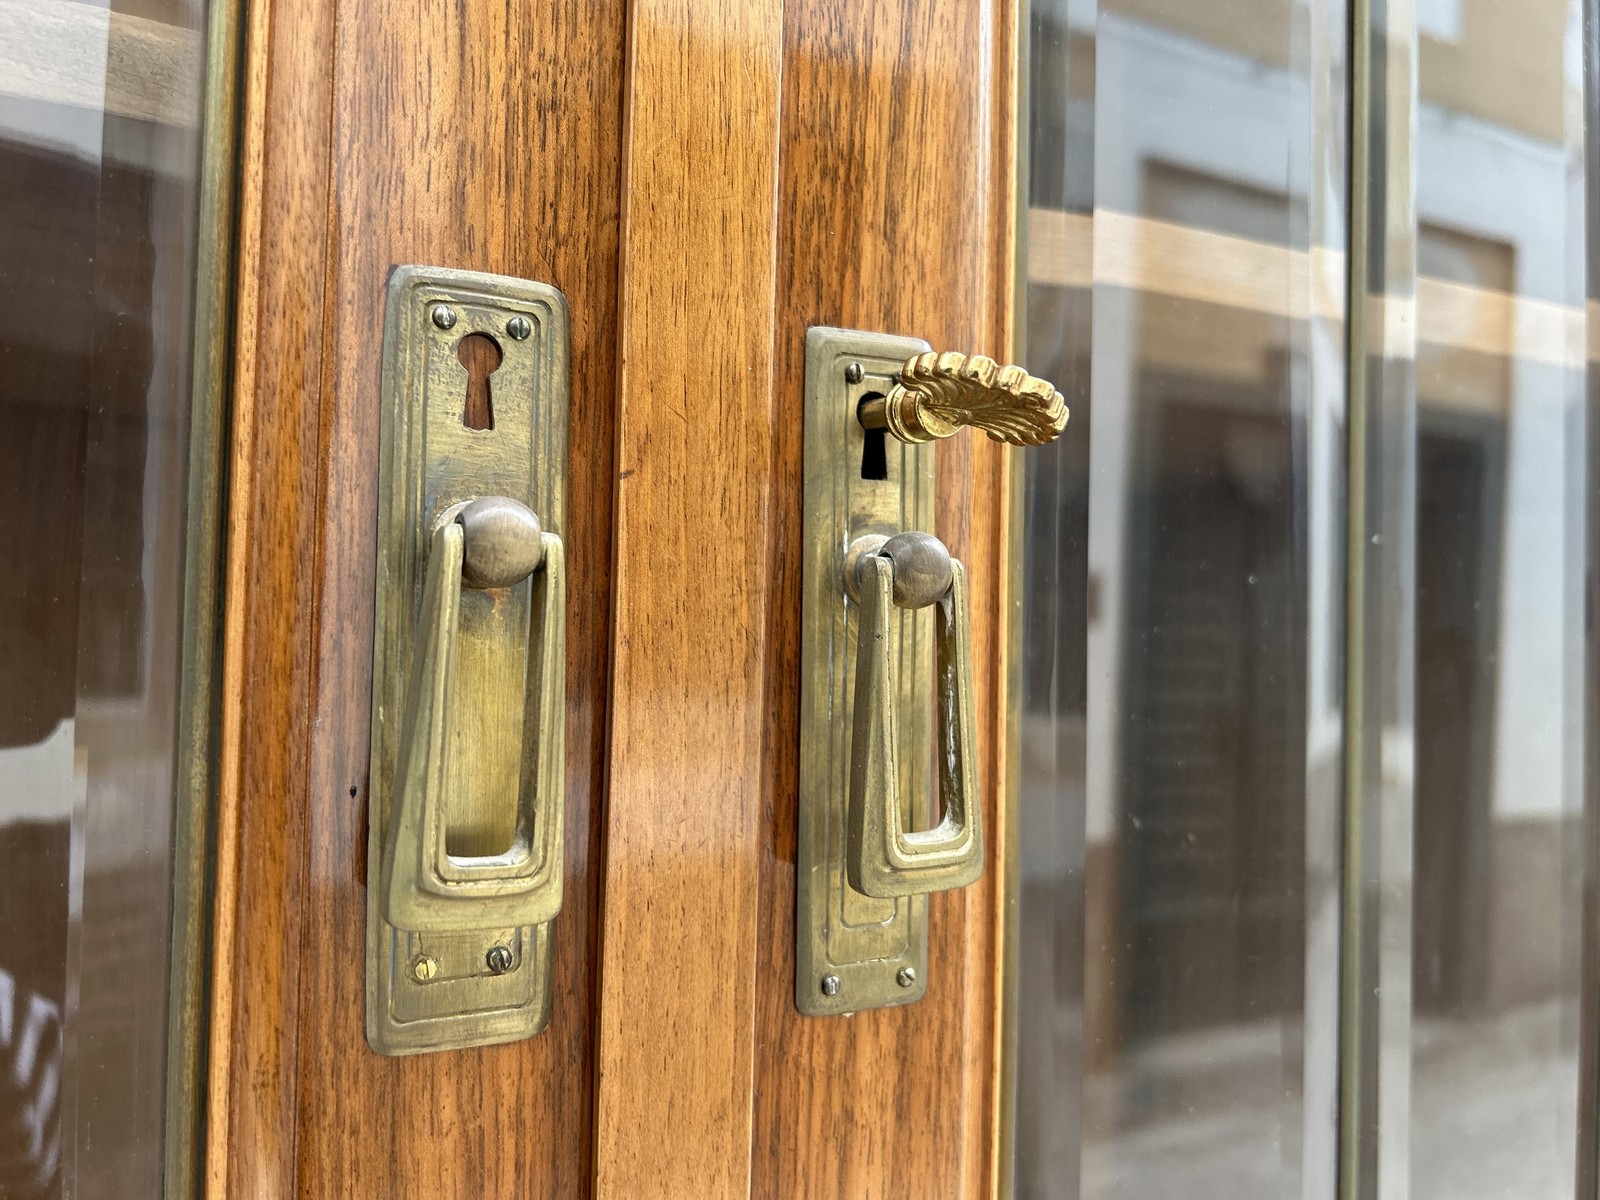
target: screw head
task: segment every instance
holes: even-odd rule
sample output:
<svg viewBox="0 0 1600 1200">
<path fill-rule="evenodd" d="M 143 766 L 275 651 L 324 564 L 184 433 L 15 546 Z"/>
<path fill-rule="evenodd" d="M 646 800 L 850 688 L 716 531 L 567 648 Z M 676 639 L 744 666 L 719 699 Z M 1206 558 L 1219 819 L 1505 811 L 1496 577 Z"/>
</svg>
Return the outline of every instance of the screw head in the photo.
<svg viewBox="0 0 1600 1200">
<path fill-rule="evenodd" d="M 821 992 L 827 996 L 836 996 L 841 990 L 841 981 L 837 975 L 830 974 L 823 977 L 821 981 Z"/>
<path fill-rule="evenodd" d="M 846 382 L 850 384 L 857 384 L 861 382 L 864 377 L 864 369 L 861 363 L 857 362 L 852 362 L 847 367 L 845 373 Z"/>
<path fill-rule="evenodd" d="M 506 322 L 506 331 L 514 340 L 523 340 L 530 336 L 532 329 L 531 323 L 527 317 L 520 315 L 514 315 Z"/>
<path fill-rule="evenodd" d="M 900 969 L 896 976 L 896 980 L 899 985 L 904 988 L 910 988 L 917 982 L 917 975 L 916 970 L 912 967 L 908 966 Z"/>
<path fill-rule="evenodd" d="M 432 307 L 430 315 L 433 324 L 441 330 L 449 330 L 457 323 L 457 317 L 453 309 L 444 304 L 436 304 Z"/>
<path fill-rule="evenodd" d="M 414 979 L 420 982 L 430 980 L 436 976 L 438 969 L 437 961 L 429 956 L 423 955 L 416 958 L 412 964 L 412 972 Z"/>
<path fill-rule="evenodd" d="M 489 950 L 486 955 L 486 963 L 490 970 L 497 975 L 503 974 L 510 970 L 513 964 L 512 954 L 509 948 L 503 945 L 497 945 Z"/>
</svg>

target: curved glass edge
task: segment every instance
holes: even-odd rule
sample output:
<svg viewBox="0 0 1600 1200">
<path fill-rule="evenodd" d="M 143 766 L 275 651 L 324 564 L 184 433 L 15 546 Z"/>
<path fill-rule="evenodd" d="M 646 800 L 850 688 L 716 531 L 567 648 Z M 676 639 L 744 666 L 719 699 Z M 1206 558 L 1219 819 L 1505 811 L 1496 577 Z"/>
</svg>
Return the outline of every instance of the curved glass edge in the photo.
<svg viewBox="0 0 1600 1200">
<path fill-rule="evenodd" d="M 1582 746 L 1581 784 L 1585 831 L 1583 855 L 1586 874 L 1583 896 L 1579 1011 L 1592 1015 L 1579 1031 L 1576 1192 L 1581 1197 L 1600 1196 L 1600 1017 L 1600 902 L 1593 882 L 1600 877 L 1600 738 L 1591 729 Z M 1581 541 L 1581 592 L 1587 642 L 1580 671 L 1583 709 L 1591 725 L 1600 709 L 1600 654 L 1596 648 L 1594 614 L 1600 611 L 1600 489 L 1594 482 L 1600 479 L 1600 371 L 1594 368 L 1594 349 L 1587 349 L 1586 371 L 1579 403 L 1587 424 L 1579 453 L 1587 485 L 1581 511 L 1584 530 Z M 1583 148 L 1582 195 L 1588 213 L 1600 212 L 1600 1 L 1580 0 L 1578 27 L 1582 81 Z M 1597 305 L 1600 301 L 1600 237 L 1587 236 L 1582 260 L 1584 313 L 1583 334 L 1586 348 L 1595 346 Z"/>
</svg>

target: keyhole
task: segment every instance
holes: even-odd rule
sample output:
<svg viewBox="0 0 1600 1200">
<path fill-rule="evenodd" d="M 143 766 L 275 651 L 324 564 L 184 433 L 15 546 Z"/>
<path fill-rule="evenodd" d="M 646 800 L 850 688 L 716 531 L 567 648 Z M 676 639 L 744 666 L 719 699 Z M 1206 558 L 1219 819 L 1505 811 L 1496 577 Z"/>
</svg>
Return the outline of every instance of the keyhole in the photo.
<svg viewBox="0 0 1600 1200">
<path fill-rule="evenodd" d="M 864 429 L 863 451 L 861 467 L 861 479 L 871 481 L 888 480 L 888 467 L 886 437 L 886 429 Z M 883 394 L 874 392 L 863 396 L 858 405 L 858 415 L 861 408 L 871 401 L 884 399 Z"/>
<path fill-rule="evenodd" d="M 472 333 L 462 338 L 458 345 L 458 359 L 469 375 L 463 412 L 463 425 L 472 430 L 492 430 L 494 426 L 493 406 L 490 377 L 503 362 L 503 352 L 495 339 L 483 333 Z"/>
</svg>

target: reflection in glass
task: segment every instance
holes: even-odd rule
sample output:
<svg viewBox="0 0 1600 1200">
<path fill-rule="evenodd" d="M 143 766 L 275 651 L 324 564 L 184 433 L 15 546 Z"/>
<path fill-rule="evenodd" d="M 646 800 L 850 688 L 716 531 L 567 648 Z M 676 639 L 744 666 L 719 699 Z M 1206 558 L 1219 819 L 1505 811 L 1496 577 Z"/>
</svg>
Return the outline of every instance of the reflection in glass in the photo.
<svg viewBox="0 0 1600 1200">
<path fill-rule="evenodd" d="M 155 1196 L 160 1187 L 171 883 L 171 843 L 197 191 L 202 6 L 187 0 L 135 0 L 109 9 L 64 0 L 0 7 L 0 513 L 0 796 L 0 1197 Z"/>
<path fill-rule="evenodd" d="M 1581 4 L 1575 0 L 1455 0 L 1453 24 L 1397 31 L 1416 56 L 1414 152 L 1372 217 L 1394 224 L 1394 204 L 1414 204 L 1416 273 L 1415 593 L 1414 815 L 1409 1039 L 1385 1038 L 1377 1051 L 1409 1068 L 1409 1147 L 1397 1147 L 1414 1199 L 1517 1196 L 1519 1200 L 1554 1200 L 1575 1195 L 1578 1154 L 1579 1029 L 1596 1014 L 1581 1008 L 1582 898 L 1587 868 L 1582 773 L 1586 718 L 1583 705 L 1585 479 L 1585 162 L 1591 135 L 1585 124 Z"/>
<path fill-rule="evenodd" d="M 1599 190 L 1584 46 L 1598 25 L 1582 0 L 1446 0 L 1370 6 L 1370 96 L 1358 167 L 1365 371 L 1345 373 L 1345 10 L 1339 5 L 1248 0 L 1040 0 L 1032 6 L 1026 363 L 1066 384 L 1075 417 L 1060 447 L 1027 460 L 1015 1176 L 1018 1197 L 1331 1197 L 1338 1180 L 1360 1197 L 1554 1200 L 1593 1190 L 1597 1055 L 1596 940 L 1583 904 L 1594 883 L 1586 783 L 1597 757 L 1585 611 L 1595 506 L 1587 375 L 1590 199 Z"/>
<path fill-rule="evenodd" d="M 1064 384 L 1074 417 L 1058 449 L 1028 457 L 1023 542 L 1025 582 L 1015 1182 L 1018 1197 L 1322 1197 L 1334 1194 L 1340 703 L 1338 534 L 1343 384 L 1343 6 L 1255 0 L 1196 5 L 1144 0 L 1033 5 L 1026 365 Z"/>
</svg>

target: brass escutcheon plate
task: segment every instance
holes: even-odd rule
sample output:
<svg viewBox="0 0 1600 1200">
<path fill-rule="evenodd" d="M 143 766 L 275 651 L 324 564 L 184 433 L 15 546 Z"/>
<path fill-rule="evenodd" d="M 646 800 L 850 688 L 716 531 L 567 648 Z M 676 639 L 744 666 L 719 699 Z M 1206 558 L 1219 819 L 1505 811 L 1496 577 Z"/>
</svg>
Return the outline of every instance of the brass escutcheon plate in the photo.
<svg viewBox="0 0 1600 1200">
<path fill-rule="evenodd" d="M 485 496 L 507 496 L 533 509 L 547 534 L 565 531 L 569 374 L 568 319 L 564 298 L 554 287 L 520 279 L 433 267 L 401 266 L 389 277 L 382 363 L 381 430 L 367 887 L 367 1037 L 374 1051 L 395 1055 L 515 1041 L 540 1032 L 550 1020 L 552 925 L 419 932 L 396 929 L 383 918 L 383 858 L 407 689 L 411 684 L 427 557 L 437 515 L 455 503 Z M 533 767 L 526 763 L 534 586 L 531 579 L 511 587 L 462 591 L 450 706 L 451 753 L 446 761 L 448 844 L 451 855 L 476 856 L 500 854 L 517 834 L 517 795 L 524 771 L 540 771 L 561 804 L 563 737 L 560 711 Z M 468 373 L 461 340 L 475 334 L 492 338 L 502 357 L 488 376 L 492 427 L 467 418 Z M 553 837 L 558 848 L 563 833 L 558 806 Z"/>
<path fill-rule="evenodd" d="M 797 1008 L 806 1015 L 828 1016 L 914 1002 L 926 989 L 927 899 L 922 895 L 876 900 L 853 890 L 846 876 L 845 857 L 857 619 L 855 604 L 846 599 L 842 570 L 847 546 L 858 536 L 934 529 L 934 451 L 932 445 L 907 445 L 881 432 L 868 435 L 855 414 L 864 399 L 889 393 L 905 360 L 930 348 L 920 339 L 814 326 L 807 334 L 804 430 L 804 492 L 800 744 L 797 864 Z M 925 806 L 931 791 L 933 635 L 930 614 L 898 611 L 899 710 L 903 745 L 928 751 L 901 755 L 900 795 Z M 925 813 L 907 813 L 909 823 L 921 828 Z"/>
</svg>

